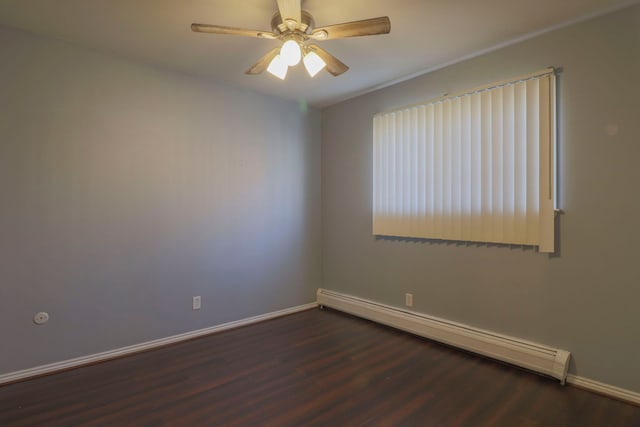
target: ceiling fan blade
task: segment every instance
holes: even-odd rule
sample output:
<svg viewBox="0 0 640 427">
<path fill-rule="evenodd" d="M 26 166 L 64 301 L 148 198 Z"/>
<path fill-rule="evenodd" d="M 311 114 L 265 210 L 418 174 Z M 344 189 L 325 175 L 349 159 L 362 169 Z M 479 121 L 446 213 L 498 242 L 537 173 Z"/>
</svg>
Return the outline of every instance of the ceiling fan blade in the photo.
<svg viewBox="0 0 640 427">
<path fill-rule="evenodd" d="M 191 26 L 192 31 L 196 32 L 217 34 L 230 35 L 234 35 L 272 39 L 277 39 L 276 35 L 268 31 L 264 31 L 247 29 L 214 25 L 194 23 Z"/>
<path fill-rule="evenodd" d="M 266 70 L 273 59 L 278 55 L 280 48 L 276 47 L 263 56 L 261 59 L 244 73 L 251 75 L 259 74 Z"/>
<path fill-rule="evenodd" d="M 312 44 L 307 46 L 311 51 L 315 52 L 326 64 L 326 70 L 334 76 L 338 76 L 346 71 L 350 68 L 325 50 L 314 44 Z"/>
<path fill-rule="evenodd" d="M 277 0 L 278 7 L 282 20 L 285 25 L 287 20 L 292 20 L 297 23 L 295 27 L 300 24 L 301 20 L 301 0 Z"/>
<path fill-rule="evenodd" d="M 323 40 L 363 36 L 383 34 L 388 34 L 391 28 L 389 17 L 381 17 L 352 22 L 333 25 L 314 29 L 310 37 L 317 40 Z"/>
</svg>

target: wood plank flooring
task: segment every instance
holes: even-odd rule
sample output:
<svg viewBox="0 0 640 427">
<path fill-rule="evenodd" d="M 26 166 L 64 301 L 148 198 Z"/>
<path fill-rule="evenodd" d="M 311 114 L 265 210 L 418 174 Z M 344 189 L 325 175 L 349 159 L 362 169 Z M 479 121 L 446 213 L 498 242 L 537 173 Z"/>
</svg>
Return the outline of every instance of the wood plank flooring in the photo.
<svg viewBox="0 0 640 427">
<path fill-rule="evenodd" d="M 335 311 L 315 309 L 261 323 L 66 372 L 0 387 L 0 426 L 426 426 L 503 426 L 510 427 L 557 426 L 578 427 L 601 426 L 640 426 L 640 408 L 571 387 L 563 387 L 556 381 L 529 373 Z"/>
</svg>

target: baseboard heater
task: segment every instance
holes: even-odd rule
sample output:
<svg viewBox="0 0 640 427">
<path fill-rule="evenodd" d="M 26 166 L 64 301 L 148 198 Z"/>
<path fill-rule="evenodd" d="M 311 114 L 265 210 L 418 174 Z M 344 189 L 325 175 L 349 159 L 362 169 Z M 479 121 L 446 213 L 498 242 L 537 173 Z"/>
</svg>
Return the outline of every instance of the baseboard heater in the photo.
<svg viewBox="0 0 640 427">
<path fill-rule="evenodd" d="M 411 311 L 404 310 L 372 301 L 324 289 L 317 289 L 317 304 L 348 313 L 459 348 L 502 361 L 556 378 L 564 385 L 567 375 L 570 353 L 564 350 L 556 349 L 492 332 Z"/>
</svg>

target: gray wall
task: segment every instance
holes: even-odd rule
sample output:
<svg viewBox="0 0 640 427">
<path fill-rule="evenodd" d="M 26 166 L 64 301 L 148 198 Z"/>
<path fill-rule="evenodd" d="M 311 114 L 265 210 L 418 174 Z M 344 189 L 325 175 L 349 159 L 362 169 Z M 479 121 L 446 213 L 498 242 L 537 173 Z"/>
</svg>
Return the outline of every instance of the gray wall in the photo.
<svg viewBox="0 0 640 427">
<path fill-rule="evenodd" d="M 640 201 L 636 187 L 640 182 L 640 83 L 640 5 L 575 25 L 412 79 L 323 110 L 322 182 L 323 204 L 323 280 L 326 288 L 397 306 L 404 306 L 404 292 L 414 293 L 414 310 L 566 349 L 573 353 L 571 373 L 640 392 L 640 308 L 640 270 L 638 258 Z M 376 240 L 371 234 L 372 118 L 375 113 L 552 66 L 564 67 L 559 79 L 559 133 L 560 207 L 567 212 L 560 219 L 560 252 L 554 257 L 528 249 L 443 242 Z M 610 136 L 607 127 L 617 125 L 618 133 Z"/>
<path fill-rule="evenodd" d="M 300 112 L 297 104 L 210 83 L 66 44 L 0 28 L 0 217 L 0 374 L 151 340 L 314 301 L 321 276 L 320 112 Z M 50 323 L 36 327 L 30 319 L 41 309 L 51 314 Z M 201 311 L 191 310 L 191 297 L 200 294 L 204 302 Z"/>
</svg>

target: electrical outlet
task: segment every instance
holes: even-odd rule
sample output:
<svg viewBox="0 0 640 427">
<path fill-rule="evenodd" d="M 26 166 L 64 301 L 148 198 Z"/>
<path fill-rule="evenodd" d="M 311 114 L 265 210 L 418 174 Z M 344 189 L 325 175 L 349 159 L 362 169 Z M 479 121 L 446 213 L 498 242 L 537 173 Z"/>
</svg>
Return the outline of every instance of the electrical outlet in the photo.
<svg viewBox="0 0 640 427">
<path fill-rule="evenodd" d="M 49 321 L 49 314 L 45 312 L 40 312 L 36 314 L 35 314 L 33 318 L 33 322 L 38 325 L 41 325 Z"/>
<path fill-rule="evenodd" d="M 409 293 L 406 293 L 405 296 L 405 305 L 408 307 L 412 307 L 413 305 L 413 295 Z"/>
<path fill-rule="evenodd" d="M 201 307 L 201 296 L 195 296 L 193 297 L 192 306 L 193 310 L 199 310 Z"/>
</svg>

